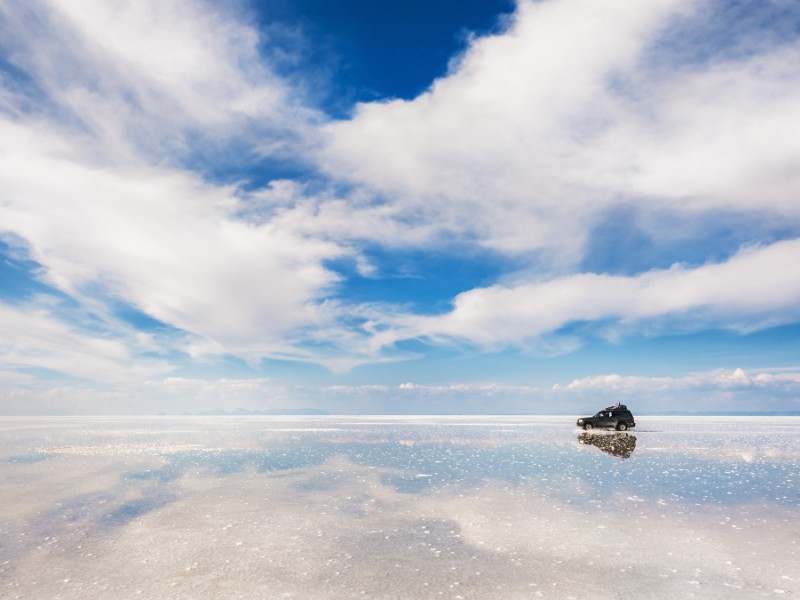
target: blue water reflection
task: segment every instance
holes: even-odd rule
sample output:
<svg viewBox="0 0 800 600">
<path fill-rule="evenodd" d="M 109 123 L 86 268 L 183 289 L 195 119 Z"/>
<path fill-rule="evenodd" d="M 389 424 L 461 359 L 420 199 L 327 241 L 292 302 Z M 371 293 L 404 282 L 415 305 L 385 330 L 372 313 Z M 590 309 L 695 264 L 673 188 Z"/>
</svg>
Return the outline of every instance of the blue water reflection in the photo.
<svg viewBox="0 0 800 600">
<path fill-rule="evenodd" d="M 800 419 L 638 419 L 636 432 L 579 431 L 571 418 L 330 418 L 21 419 L 0 425 L 0 505 L 0 577 L 10 598 L 55 598 L 162 597 L 167 589 L 173 598 L 264 597 L 355 598 L 497 598 L 694 597 L 746 600 L 778 594 L 797 595 L 797 526 L 800 503 Z"/>
<path fill-rule="evenodd" d="M 570 419 L 450 419 L 409 421 L 340 419 L 271 420 L 267 419 L 218 420 L 210 418 L 185 422 L 180 419 L 130 423 L 115 420 L 53 425 L 46 432 L 51 449 L 36 444 L 35 431 L 25 438 L 26 448 L 6 448 L 6 463 L 33 466 L 43 462 L 75 460 L 69 453 L 80 443 L 92 451 L 149 443 L 154 449 L 180 441 L 186 448 L 158 454 L 158 464 L 138 468 L 120 454 L 118 494 L 132 486 L 147 486 L 142 499 L 112 502 L 100 519 L 106 523 L 125 522 L 170 502 L 169 487 L 177 485 L 188 472 L 219 478 L 244 473 L 268 475 L 281 472 L 321 470 L 326 462 L 338 456 L 357 466 L 375 469 L 384 484 L 404 494 L 422 494 L 447 486 L 477 487 L 493 480 L 525 488 L 563 503 L 590 508 L 619 496 L 650 500 L 721 505 L 761 502 L 796 507 L 800 498 L 798 467 L 800 420 L 785 423 L 769 420 L 756 424 L 727 420 L 641 420 L 636 433 L 577 432 Z M 299 480 L 298 485 L 328 491 L 344 484 L 334 477 Z M 62 514 L 81 512 L 76 502 L 59 507 Z"/>
<path fill-rule="evenodd" d="M 799 496 L 796 458 L 790 461 L 748 456 L 746 450 L 771 445 L 797 444 L 781 428 L 759 432 L 704 429 L 672 431 L 668 434 L 654 430 L 631 433 L 577 433 L 560 425 L 549 428 L 538 426 L 497 429 L 455 425 L 383 424 L 318 430 L 261 438 L 258 450 L 224 449 L 186 451 L 171 454 L 160 469 L 126 472 L 123 477 L 165 484 L 181 479 L 187 471 L 198 471 L 217 477 L 246 472 L 264 473 L 319 467 L 337 455 L 357 465 L 382 470 L 382 481 L 401 493 L 421 493 L 445 485 L 477 486 L 489 480 L 499 480 L 518 486 L 528 486 L 561 501 L 589 506 L 621 494 L 640 498 L 710 504 L 733 504 L 760 501 L 796 506 Z M 324 486 L 337 486 L 336 481 L 327 481 Z"/>
</svg>

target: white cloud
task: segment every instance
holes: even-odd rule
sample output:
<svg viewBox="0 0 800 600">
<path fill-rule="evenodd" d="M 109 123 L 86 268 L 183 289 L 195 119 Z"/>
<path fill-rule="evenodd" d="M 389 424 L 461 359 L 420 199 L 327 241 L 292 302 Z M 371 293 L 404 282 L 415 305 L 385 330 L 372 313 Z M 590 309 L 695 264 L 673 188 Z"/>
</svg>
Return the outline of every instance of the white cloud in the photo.
<svg viewBox="0 0 800 600">
<path fill-rule="evenodd" d="M 800 182 L 795 165 L 800 152 L 800 47 L 784 44 L 748 55 L 690 64 L 651 63 L 653 45 L 675 17 L 689 19 L 701 0 L 610 1 L 574 0 L 520 1 L 508 31 L 474 40 L 448 73 L 417 99 L 361 104 L 352 119 L 326 125 L 326 118 L 305 105 L 298 83 L 276 75 L 264 36 L 227 9 L 187 0 L 0 2 L 0 44 L 9 63 L 28 75 L 24 83 L 7 77 L 0 98 L 0 226 L 42 266 L 41 277 L 109 323 L 116 303 L 128 304 L 180 331 L 180 348 L 196 358 L 229 353 L 254 362 L 265 356 L 322 362 L 340 371 L 366 361 L 384 360 L 401 339 L 464 340 L 482 346 L 528 345 L 574 321 L 609 322 L 618 330 L 676 317 L 689 328 L 713 325 L 748 330 L 799 318 L 798 241 L 745 249 L 724 263 L 652 271 L 629 277 L 575 272 L 594 226 L 620 204 L 687 215 L 719 210 L 777 216 L 786 227 L 798 226 Z M 457 296 L 451 313 L 431 317 L 404 314 L 402 308 L 377 303 L 353 306 L 337 295 L 337 275 L 325 267 L 331 259 L 349 259 L 362 277 L 381 274 L 360 249 L 363 242 L 424 247 L 441 237 L 510 253 L 541 252 L 515 283 L 475 289 Z M 246 155 L 275 154 L 299 160 L 317 160 L 332 180 L 327 190 L 283 179 L 254 192 L 212 183 L 186 165 L 239 159 L 233 148 Z M 97 361 L 108 347 L 112 378 L 129 376 L 119 367 L 142 347 L 158 352 L 159 339 L 119 335 L 109 342 L 32 308 L 19 310 L 35 327 L 63 340 L 85 341 Z M 65 343 L 47 344 L 47 367 L 83 377 L 87 373 Z M 16 350 L 16 365 L 40 366 L 34 354 Z M 564 349 L 575 340 L 547 342 Z"/>
<path fill-rule="evenodd" d="M 443 315 L 427 317 L 412 316 L 398 319 L 397 328 L 385 331 L 382 341 L 387 344 L 406 337 L 453 338 L 489 347 L 508 344 L 521 345 L 577 321 L 612 322 L 614 327 L 639 326 L 671 317 L 684 328 L 727 327 L 744 331 L 795 321 L 800 317 L 800 240 L 792 240 L 761 247 L 744 249 L 726 262 L 689 268 L 677 265 L 667 270 L 656 270 L 630 277 L 586 273 L 554 278 L 548 281 L 509 287 L 498 285 L 462 293 L 455 299 L 453 311 Z"/>
<path fill-rule="evenodd" d="M 302 392 L 315 406 L 321 406 L 335 412 L 337 408 L 344 408 L 345 412 L 426 414 L 435 413 L 485 414 L 584 414 L 620 400 L 629 404 L 635 412 L 652 414 L 670 410 L 687 411 L 709 410 L 734 411 L 765 411 L 800 410 L 797 398 L 800 391 L 800 367 L 719 369 L 668 376 L 623 375 L 615 373 L 595 375 L 549 385 L 515 385 L 494 381 L 463 383 L 426 384 L 407 382 L 394 387 L 367 385 L 326 387 L 317 391 L 307 389 Z"/>
<path fill-rule="evenodd" d="M 773 212 L 798 223 L 800 183 L 795 165 L 800 148 L 800 46 L 777 46 L 748 55 L 689 64 L 653 63 L 652 48 L 675 18 L 691 19 L 691 11 L 704 4 L 700 1 L 668 0 L 641 3 L 574 0 L 540 2 L 520 1 L 511 27 L 502 34 L 475 40 L 452 70 L 417 99 L 361 104 L 353 118 L 326 126 L 329 139 L 320 156 L 328 172 L 372 188 L 391 200 L 408 221 L 474 236 L 479 243 L 505 251 L 548 250 L 552 269 L 574 264 L 582 258 L 587 235 L 609 207 L 622 205 L 692 214 L 704 210 Z"/>
<path fill-rule="evenodd" d="M 0 370 L 0 388 L 8 388 L 19 387 L 35 383 L 36 379 L 35 377 L 29 374 L 12 371 Z"/>
<path fill-rule="evenodd" d="M 224 148 L 234 144 L 241 153 L 298 151 L 319 115 L 303 106 L 295 86 L 271 72 L 269 57 L 259 54 L 259 32 L 219 8 L 186 0 L 109 3 L 88 0 L 81 2 L 29 3 L 3 2 L 0 11 L 5 19 L 2 42 L 10 62 L 30 76 L 31 89 L 15 90 L 4 96 L 0 114 L 0 233 L 8 234 L 41 266 L 40 277 L 109 320 L 112 306 L 121 301 L 187 334 L 192 342 L 183 348 L 194 357 L 230 353 L 255 361 L 266 355 L 325 360 L 327 355 L 300 349 L 309 338 L 320 347 L 347 336 L 336 324 L 338 305 L 324 300 L 337 277 L 322 265 L 325 260 L 353 254 L 352 250 L 303 230 L 304 220 L 290 217 L 304 206 L 300 187 L 285 186 L 276 193 L 246 193 L 236 187 L 216 185 L 180 166 L 196 153 L 226 160 Z M 251 206 L 265 206 L 269 219 L 251 219 Z M 282 220 L 270 222 L 279 210 Z"/>
<path fill-rule="evenodd" d="M 664 73 L 664 80 L 656 80 L 657 72 L 638 84 L 649 87 L 645 105 L 633 106 L 634 114 L 622 116 L 599 140 L 595 149 L 598 154 L 612 157 L 617 165 L 608 165 L 598 160 L 598 167 L 608 166 L 616 180 L 608 183 L 622 192 L 679 210 L 692 212 L 713 209 L 733 211 L 772 211 L 797 221 L 800 211 L 797 200 L 800 193 L 800 178 L 795 167 L 800 146 L 800 44 L 793 47 L 782 47 L 738 61 L 722 61 L 676 73 Z"/>
<path fill-rule="evenodd" d="M 251 225 L 234 218 L 240 202 L 233 189 L 211 186 L 183 172 L 144 168 L 111 171 L 59 157 L 26 130 L 0 122 L 4 142 L 0 142 L 0 181 L 3 187 L 0 213 L 4 227 L 26 241 L 31 257 L 44 267 L 48 281 L 56 287 L 91 304 L 99 292 L 124 299 L 152 317 L 220 346 L 220 350 L 242 354 L 291 351 L 281 338 L 302 326 L 330 324 L 332 314 L 315 300 L 335 279 L 321 264 L 322 260 L 342 255 L 346 251 L 332 243 L 306 238 L 269 224 Z"/>
<path fill-rule="evenodd" d="M 268 57 L 259 55 L 259 32 L 220 8 L 189 0 L 106 2 L 95 0 L 44 2 L 5 2 L 0 7 L 6 24 L 2 31 L 12 64 L 26 72 L 42 94 L 37 112 L 58 116 L 61 125 L 91 144 L 85 150 L 100 162 L 116 161 L 126 163 L 157 160 L 175 160 L 175 154 L 193 153 L 199 140 L 229 143 L 235 135 L 242 152 L 242 138 L 274 151 L 284 151 L 284 142 L 304 136 L 309 122 L 319 118 L 296 97 L 297 88 L 273 73 Z"/>
<path fill-rule="evenodd" d="M 133 414 L 154 415 L 163 411 L 171 414 L 190 413 L 194 414 L 219 409 L 232 412 L 236 409 L 263 410 L 289 408 L 303 408 L 309 405 L 298 401 L 292 390 L 263 378 L 238 379 L 226 378 L 211 380 L 172 376 L 148 379 L 145 373 L 139 372 L 135 377 L 116 379 L 112 377 L 101 379 L 104 385 L 56 382 L 30 382 L 0 389 L 0 413 L 24 415 L 51 414 Z M 105 366 L 90 359 L 86 368 L 101 368 Z M 0 371 L 0 384 L 4 376 Z M 157 374 L 151 369 L 151 375 Z"/>
<path fill-rule="evenodd" d="M 585 392 L 630 394 L 628 395 L 662 393 L 684 393 L 691 390 L 710 390 L 753 389 L 757 390 L 778 389 L 786 391 L 800 391 L 800 368 L 748 369 L 737 368 L 732 370 L 717 369 L 710 371 L 693 373 L 682 376 L 667 376 L 655 377 L 612 374 L 585 377 L 574 380 L 567 385 L 556 384 L 552 386 L 552 390 L 562 393 Z"/>
<path fill-rule="evenodd" d="M 76 327 L 70 327 L 43 307 L 36 309 L 14 307 L 0 303 L 0 360 L 6 369 L 15 368 L 40 368 L 93 382 L 114 383 L 130 383 L 165 374 L 171 370 L 171 366 L 162 361 L 134 356 L 130 350 L 136 346 L 135 340 L 88 334 Z M 19 385 L 30 384 L 31 380 L 25 381 L 22 374 L 17 375 L 17 380 L 10 379 L 7 370 L 2 380 L 5 384 Z"/>
<path fill-rule="evenodd" d="M 591 376 L 548 386 L 511 385 L 499 382 L 435 384 L 406 383 L 399 386 L 373 385 L 289 386 L 263 378 L 240 379 L 228 378 L 212 380 L 173 376 L 161 379 L 108 381 L 103 387 L 25 382 L 22 374 L 0 372 L 0 381 L 7 384 L 0 392 L 0 411 L 4 414 L 117 414 L 196 413 L 218 409 L 232 411 L 238 408 L 253 410 L 316 408 L 335 414 L 584 414 L 618 401 L 627 402 L 636 415 L 674 410 L 685 411 L 711 410 L 772 411 L 799 410 L 800 367 L 717 370 L 672 376 L 655 377 L 613 374 Z"/>
</svg>

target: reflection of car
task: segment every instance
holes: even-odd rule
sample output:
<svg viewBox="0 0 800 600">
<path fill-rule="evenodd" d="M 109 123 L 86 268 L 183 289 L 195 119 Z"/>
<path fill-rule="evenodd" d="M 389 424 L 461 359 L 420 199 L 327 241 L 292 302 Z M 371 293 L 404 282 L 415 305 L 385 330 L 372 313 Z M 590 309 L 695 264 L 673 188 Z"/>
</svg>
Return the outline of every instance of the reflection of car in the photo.
<svg viewBox="0 0 800 600">
<path fill-rule="evenodd" d="M 631 434 L 625 433 L 616 433 L 612 434 L 602 433 L 588 433 L 584 432 L 578 436 L 578 440 L 581 444 L 592 445 L 611 455 L 625 459 L 630 457 L 635 449 L 637 438 Z"/>
<path fill-rule="evenodd" d="M 597 428 L 613 428 L 619 431 L 624 431 L 636 425 L 633 415 L 628 409 L 626 405 L 619 404 L 605 408 L 591 417 L 585 417 L 577 419 L 577 426 L 581 427 L 586 430 Z"/>
</svg>

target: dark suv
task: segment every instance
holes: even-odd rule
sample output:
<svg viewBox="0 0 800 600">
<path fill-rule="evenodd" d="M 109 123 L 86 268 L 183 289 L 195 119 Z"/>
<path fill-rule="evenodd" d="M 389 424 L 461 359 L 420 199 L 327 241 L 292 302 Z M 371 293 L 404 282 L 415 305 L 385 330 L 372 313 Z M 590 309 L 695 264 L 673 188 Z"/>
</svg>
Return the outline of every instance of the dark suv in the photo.
<svg viewBox="0 0 800 600">
<path fill-rule="evenodd" d="M 628 409 L 626 405 L 619 404 L 607 407 L 591 417 L 585 417 L 577 419 L 577 426 L 581 427 L 585 430 L 597 428 L 613 428 L 619 431 L 624 431 L 636 425 L 633 415 Z"/>
</svg>

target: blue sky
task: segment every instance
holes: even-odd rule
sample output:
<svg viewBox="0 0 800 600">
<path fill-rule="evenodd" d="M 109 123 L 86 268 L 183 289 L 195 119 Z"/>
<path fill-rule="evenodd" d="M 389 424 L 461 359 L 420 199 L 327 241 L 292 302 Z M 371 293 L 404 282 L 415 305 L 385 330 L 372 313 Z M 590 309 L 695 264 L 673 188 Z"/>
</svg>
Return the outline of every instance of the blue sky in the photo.
<svg viewBox="0 0 800 600">
<path fill-rule="evenodd" d="M 51 2 L 2 0 L 0 15 L 0 414 L 138 414 L 196 412 L 212 409 L 317 407 L 335 413 L 585 413 L 620 399 L 640 411 L 799 411 L 800 394 L 800 6 L 790 1 L 657 0 L 645 3 L 579 0 L 476 0 L 390 3 L 361 0 L 244 0 L 224 5 L 196 0 Z"/>
</svg>

